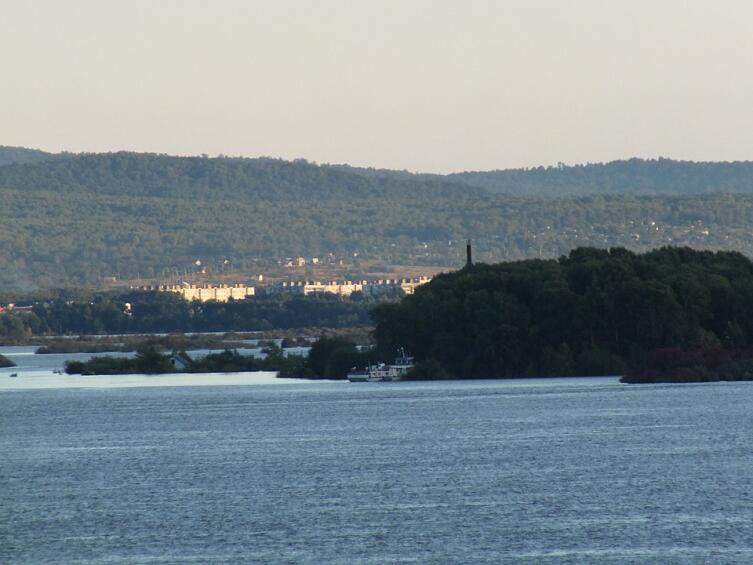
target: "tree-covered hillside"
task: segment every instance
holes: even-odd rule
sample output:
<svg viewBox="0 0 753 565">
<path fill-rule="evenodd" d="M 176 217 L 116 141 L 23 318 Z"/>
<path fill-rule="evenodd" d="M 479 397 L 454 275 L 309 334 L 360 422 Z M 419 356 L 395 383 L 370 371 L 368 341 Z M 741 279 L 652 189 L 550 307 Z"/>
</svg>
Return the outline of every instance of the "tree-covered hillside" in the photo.
<svg viewBox="0 0 753 565">
<path fill-rule="evenodd" d="M 33 164 L 13 164 L 0 168 L 0 187 L 11 188 L 29 193 L 54 191 L 59 193 L 154 197 L 203 198 L 253 198 L 274 201 L 293 199 L 311 201 L 351 198 L 395 198 L 406 192 L 419 196 L 481 195 L 484 190 L 430 176 L 388 180 L 379 175 L 357 175 L 331 167 L 320 167 L 302 160 L 292 162 L 269 158 L 249 159 L 186 157 L 121 152 L 106 154 L 80 154 Z"/>
<path fill-rule="evenodd" d="M 628 194 L 535 196 L 493 194 L 456 176 L 419 175 L 270 159 L 186 158 L 150 154 L 118 153 L 110 154 L 66 154 L 35 163 L 10 163 L 0 168 L 0 289 L 98 284 L 106 276 L 151 278 L 184 269 L 198 259 L 205 263 L 229 261 L 233 269 L 258 272 L 275 260 L 299 256 L 337 257 L 349 262 L 453 266 L 462 265 L 465 239 L 473 238 L 476 257 L 487 262 L 535 257 L 556 257 L 578 246 L 625 246 L 639 251 L 663 245 L 689 245 L 697 248 L 738 250 L 753 256 L 753 194 L 633 195 Z M 741 187 L 737 165 L 718 165 L 730 169 L 728 186 Z M 677 164 L 693 180 L 696 165 Z"/>
<path fill-rule="evenodd" d="M 354 253 L 365 257 L 398 258 L 413 250 L 419 241 L 441 241 L 445 248 L 450 237 L 467 232 L 455 210 L 474 209 L 486 198 L 484 190 L 435 179 L 392 180 L 351 174 L 306 163 L 264 159 L 253 160 L 186 158 L 121 153 L 109 155 L 83 155 L 32 165 L 8 165 L 0 168 L 0 260 L 5 268 L 0 271 L 0 283 L 49 285 L 98 281 L 100 277 L 111 274 L 157 276 L 166 268 L 182 267 L 199 258 L 206 262 L 227 257 L 235 267 L 251 264 L 255 259 L 303 255 L 353 257 Z"/>
<path fill-rule="evenodd" d="M 0 166 L 12 164 L 35 163 L 62 157 L 62 155 L 50 153 L 34 149 L 29 149 L 21 147 L 0 146 Z"/>
<path fill-rule="evenodd" d="M 547 195 L 628 194 L 645 195 L 656 194 L 689 195 L 709 193 L 753 193 L 753 161 L 725 163 L 676 161 L 668 159 L 644 160 L 640 158 L 594 164 L 490 171 L 468 172 L 449 175 L 447 178 L 487 189 L 491 192 L 521 195 Z"/>
</svg>

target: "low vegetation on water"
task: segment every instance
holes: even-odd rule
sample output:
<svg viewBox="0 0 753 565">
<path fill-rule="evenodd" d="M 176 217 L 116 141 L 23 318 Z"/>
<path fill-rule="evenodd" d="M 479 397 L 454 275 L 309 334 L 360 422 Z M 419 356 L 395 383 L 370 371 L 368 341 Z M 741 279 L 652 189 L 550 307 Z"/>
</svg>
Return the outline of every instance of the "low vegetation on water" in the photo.
<svg viewBox="0 0 753 565">
<path fill-rule="evenodd" d="M 194 358 L 184 352 L 162 353 L 156 343 L 150 343 L 141 347 L 134 358 L 107 356 L 98 356 L 86 361 L 66 361 L 65 372 L 69 374 L 99 375 L 128 374 L 202 373 L 270 371 L 278 372 L 278 376 L 290 378 L 312 378 L 345 379 L 349 368 L 373 362 L 373 352 L 360 350 L 353 341 L 343 337 L 323 337 L 313 344 L 307 356 L 286 354 L 283 349 L 271 343 L 263 349 L 264 357 L 241 355 L 236 349 Z"/>
<path fill-rule="evenodd" d="M 678 348 L 666 348 L 652 350 L 644 361 L 629 368 L 625 375 L 621 378 L 622 382 L 634 384 L 641 383 L 704 382 L 727 381 L 742 381 L 753 380 L 753 349 L 727 349 L 718 347 L 705 349 L 685 350 Z"/>
<path fill-rule="evenodd" d="M 265 356 L 261 357 L 242 355 L 235 350 L 228 350 L 218 353 L 214 353 L 194 359 L 184 352 L 162 353 L 155 343 L 143 345 L 133 358 L 106 356 L 96 356 L 87 361 L 66 361 L 65 372 L 69 374 L 98 375 L 129 374 L 201 373 L 216 372 L 278 371 L 285 374 L 298 372 L 305 360 L 304 356 L 286 355 L 281 348 L 271 344 L 263 350 Z"/>
<path fill-rule="evenodd" d="M 404 346 L 421 363 L 431 362 L 438 375 L 440 370 L 460 378 L 552 376 L 625 375 L 625 382 L 688 381 L 753 378 L 753 263 L 740 253 L 696 251 L 688 248 L 664 248 L 639 255 L 622 248 L 602 249 L 580 248 L 557 260 L 530 260 L 490 265 L 478 264 L 453 273 L 441 275 L 398 303 L 379 305 L 373 312 L 378 350 L 384 355 Z"/>
</svg>

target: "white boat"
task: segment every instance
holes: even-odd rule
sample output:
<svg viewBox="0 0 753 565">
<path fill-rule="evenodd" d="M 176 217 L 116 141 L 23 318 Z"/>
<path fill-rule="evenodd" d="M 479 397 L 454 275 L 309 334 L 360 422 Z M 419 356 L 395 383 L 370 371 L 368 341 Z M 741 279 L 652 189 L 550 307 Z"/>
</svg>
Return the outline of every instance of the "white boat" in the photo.
<svg viewBox="0 0 753 565">
<path fill-rule="evenodd" d="M 366 369 L 360 370 L 353 367 L 348 374 L 347 377 L 350 382 L 385 382 L 402 380 L 414 365 L 414 358 L 405 355 L 405 351 L 401 349 L 401 354 L 392 364 L 380 363 L 369 365 Z"/>
<path fill-rule="evenodd" d="M 370 372 L 369 367 L 365 370 L 359 370 L 354 367 L 348 373 L 347 377 L 350 382 L 369 382 Z"/>
</svg>

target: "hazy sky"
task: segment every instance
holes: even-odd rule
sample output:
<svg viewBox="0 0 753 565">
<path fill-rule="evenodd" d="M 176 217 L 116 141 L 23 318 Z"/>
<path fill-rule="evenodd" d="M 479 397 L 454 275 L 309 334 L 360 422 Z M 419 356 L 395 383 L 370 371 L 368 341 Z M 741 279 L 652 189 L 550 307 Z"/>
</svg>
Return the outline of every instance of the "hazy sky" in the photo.
<svg viewBox="0 0 753 565">
<path fill-rule="evenodd" d="M 181 154 L 267 155 L 330 162 L 436 172 L 602 161 L 633 156 L 712 160 L 753 159 L 753 1 L 700 1 L 658 0 L 379 1 L 337 0 L 153 1 L 0 0 L 0 144 L 77 151 L 131 150 Z"/>
</svg>

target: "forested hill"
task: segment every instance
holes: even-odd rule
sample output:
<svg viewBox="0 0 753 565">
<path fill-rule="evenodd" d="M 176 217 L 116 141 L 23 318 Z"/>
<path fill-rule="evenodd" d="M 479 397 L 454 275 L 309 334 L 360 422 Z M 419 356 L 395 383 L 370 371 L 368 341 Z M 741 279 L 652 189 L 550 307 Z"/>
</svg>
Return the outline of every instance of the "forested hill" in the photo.
<svg viewBox="0 0 753 565">
<path fill-rule="evenodd" d="M 735 172 L 728 184 L 731 193 L 650 195 L 618 194 L 498 194 L 468 183 L 464 176 L 415 175 L 404 171 L 384 171 L 269 159 L 209 158 L 127 153 L 97 154 L 44 154 L 4 147 L 5 164 L 0 169 L 0 289 L 98 284 L 108 276 L 156 278 L 191 267 L 198 258 L 205 264 L 229 261 L 233 269 L 260 274 L 287 257 L 328 257 L 353 269 L 347 272 L 359 277 L 361 265 L 436 265 L 453 267 L 464 262 L 464 239 L 473 238 L 475 256 L 487 262 L 535 257 L 557 257 L 578 246 L 625 246 L 638 251 L 665 245 L 687 245 L 699 248 L 736 250 L 753 256 L 753 192 L 743 193 L 742 165 L 719 165 Z M 688 171 L 688 185 L 702 183 Z M 524 174 L 546 178 L 547 172 L 530 172 Z"/>
<path fill-rule="evenodd" d="M 277 196 L 292 188 L 296 196 L 315 196 L 318 190 L 336 188 L 351 195 L 360 195 L 359 190 L 386 191 L 400 181 L 419 181 L 420 186 L 447 187 L 461 184 L 495 193 L 525 196 L 565 196 L 606 194 L 639 195 L 692 195 L 712 193 L 753 193 L 753 161 L 723 162 L 701 162 L 637 158 L 601 163 L 484 171 L 471 171 L 445 175 L 413 173 L 406 171 L 334 165 L 317 166 L 304 160 L 290 161 L 268 158 L 236 158 L 176 157 L 164 155 L 121 152 L 105 154 L 52 153 L 19 147 L 0 146 L 0 166 L 48 163 L 46 167 L 31 169 L 3 169 L 1 177 L 6 185 L 48 188 L 51 182 L 64 189 L 85 187 L 105 191 L 117 186 L 135 193 L 142 192 L 153 196 L 209 189 L 225 192 L 254 191 L 261 196 Z"/>
<path fill-rule="evenodd" d="M 30 149 L 21 147 L 0 146 L 0 166 L 11 164 L 34 163 L 59 158 L 63 154 L 54 154 L 34 149 Z"/>
<path fill-rule="evenodd" d="M 693 195 L 707 193 L 753 193 L 753 162 L 695 162 L 664 159 L 651 160 L 631 159 L 597 164 L 472 172 L 466 172 L 449 175 L 445 178 L 484 188 L 491 192 L 521 195 L 556 195 L 560 196 L 593 194 L 676 195 Z"/>
<path fill-rule="evenodd" d="M 188 158 L 149 154 L 118 153 L 73 155 L 33 164 L 9 164 L 0 168 L 0 285 L 20 287 L 80 284 L 95 284 L 108 275 L 159 277 L 167 269 L 184 269 L 199 259 L 205 263 L 228 260 L 235 270 L 259 270 L 286 257 L 306 256 L 335 257 L 353 263 L 356 257 L 393 263 L 410 263 L 419 246 L 424 263 L 436 260 L 438 255 L 420 242 L 441 246 L 445 262 L 449 240 L 464 238 L 469 229 L 461 224 L 472 217 L 463 211 L 483 209 L 487 196 L 484 190 L 436 177 L 389 178 L 357 174 L 300 161 L 292 162 L 274 159 Z"/>
<path fill-rule="evenodd" d="M 407 193 L 430 196 L 445 196 L 470 194 L 479 196 L 484 193 L 483 189 L 431 176 L 400 178 L 352 174 L 345 170 L 314 165 L 302 160 L 293 162 L 269 158 L 247 159 L 188 157 L 121 152 L 108 154 L 83 154 L 32 164 L 12 164 L 0 168 L 0 188 L 36 192 L 80 193 L 154 197 L 251 197 L 273 201 L 281 199 L 322 199 L 382 197 L 387 198 Z"/>
</svg>

